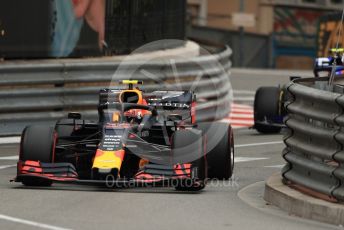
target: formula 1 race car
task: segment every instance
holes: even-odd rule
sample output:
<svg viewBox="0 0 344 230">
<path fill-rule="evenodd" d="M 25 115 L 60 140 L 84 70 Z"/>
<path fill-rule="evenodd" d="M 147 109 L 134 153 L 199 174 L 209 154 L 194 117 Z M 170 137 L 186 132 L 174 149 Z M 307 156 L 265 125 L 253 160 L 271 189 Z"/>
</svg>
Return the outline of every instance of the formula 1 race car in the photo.
<svg viewBox="0 0 344 230">
<path fill-rule="evenodd" d="M 258 132 L 267 134 L 270 133 L 279 133 L 282 128 L 285 127 L 284 122 L 284 118 L 287 114 L 287 111 L 285 109 L 284 104 L 288 99 L 288 94 L 285 87 L 261 87 L 257 89 L 254 100 L 254 124 L 253 128 L 257 130 Z M 330 76 L 333 70 L 334 72 L 334 76 L 343 76 L 344 74 L 343 56 L 339 54 L 344 52 L 344 49 L 332 49 L 330 50 L 336 54 L 330 57 L 326 57 L 316 58 L 314 67 L 313 71 L 315 77 L 326 76 Z M 301 77 L 295 76 L 290 77 L 291 81 Z"/>
<path fill-rule="evenodd" d="M 231 177 L 234 165 L 233 133 L 230 125 L 207 124 L 197 125 L 195 112 L 196 98 L 192 92 L 186 91 L 155 91 L 147 93 L 134 86 L 143 82 L 131 80 L 125 80 L 121 83 L 129 85 L 128 89 L 102 89 L 99 94 L 99 103 L 98 107 L 99 121 L 93 122 L 81 119 L 81 113 L 68 113 L 68 119 L 59 120 L 54 127 L 42 126 L 29 126 L 24 129 L 21 137 L 20 152 L 15 181 L 30 186 L 50 186 L 53 182 L 87 184 L 100 184 L 112 187 L 135 185 L 164 185 L 173 186 L 176 190 L 191 191 L 197 191 L 205 188 L 208 171 L 212 177 L 227 179 Z M 217 128 L 225 131 L 216 144 L 211 149 L 207 150 L 207 137 L 206 133 L 217 132 Z"/>
</svg>

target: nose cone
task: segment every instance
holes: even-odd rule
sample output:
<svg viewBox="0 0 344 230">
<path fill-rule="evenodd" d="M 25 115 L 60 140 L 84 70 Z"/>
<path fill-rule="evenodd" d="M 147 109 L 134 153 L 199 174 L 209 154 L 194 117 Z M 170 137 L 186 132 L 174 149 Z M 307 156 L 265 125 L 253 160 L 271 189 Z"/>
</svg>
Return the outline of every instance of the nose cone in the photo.
<svg viewBox="0 0 344 230">
<path fill-rule="evenodd" d="M 119 172 L 123 161 L 123 160 L 125 152 L 124 150 L 108 151 L 105 151 L 98 149 L 95 156 L 93 163 L 92 169 L 96 168 L 100 170 L 113 169 L 117 169 Z"/>
</svg>

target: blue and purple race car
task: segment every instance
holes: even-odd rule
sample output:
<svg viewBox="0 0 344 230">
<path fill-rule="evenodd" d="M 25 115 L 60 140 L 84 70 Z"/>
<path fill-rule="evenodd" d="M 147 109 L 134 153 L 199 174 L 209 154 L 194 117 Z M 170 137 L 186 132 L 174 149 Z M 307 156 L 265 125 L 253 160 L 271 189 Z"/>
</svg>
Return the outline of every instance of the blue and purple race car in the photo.
<svg viewBox="0 0 344 230">
<path fill-rule="evenodd" d="M 285 87 L 269 86 L 271 87 L 262 87 L 258 88 L 255 95 L 254 104 L 254 124 L 253 128 L 259 132 L 264 134 L 279 133 L 284 126 L 284 118 L 287 114 L 287 111 L 285 109 L 284 104 L 288 99 L 288 95 Z M 344 48 L 336 49 L 330 49 L 334 54 L 333 56 L 316 58 L 314 66 L 314 77 L 320 77 L 324 76 L 330 77 L 333 70 L 335 77 L 344 75 L 344 55 L 342 55 L 344 52 Z M 291 82 L 293 79 L 301 77 L 290 77 Z"/>
</svg>

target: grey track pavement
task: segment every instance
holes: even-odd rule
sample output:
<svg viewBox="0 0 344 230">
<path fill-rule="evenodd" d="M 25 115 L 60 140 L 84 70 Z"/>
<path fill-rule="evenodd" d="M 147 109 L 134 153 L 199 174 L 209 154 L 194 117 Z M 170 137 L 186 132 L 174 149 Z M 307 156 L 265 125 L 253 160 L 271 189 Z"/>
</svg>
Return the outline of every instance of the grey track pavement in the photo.
<svg viewBox="0 0 344 230">
<path fill-rule="evenodd" d="M 2 219 L 1 215 L 19 218 L 58 227 L 57 229 L 172 229 L 262 229 L 266 230 L 287 229 L 336 229 L 337 227 L 289 216 L 273 207 L 258 208 L 249 203 L 258 203 L 264 207 L 262 186 L 248 193 L 249 199 L 244 201 L 238 197 L 238 192 L 244 188 L 257 182 L 264 181 L 272 174 L 280 170 L 280 165 L 284 164 L 281 154 L 283 144 L 272 144 L 246 147 L 244 144 L 282 141 L 282 135 L 260 135 L 254 130 L 240 129 L 235 131 L 236 156 L 248 161 L 236 163 L 234 179 L 231 183 L 220 184 L 212 183 L 203 191 L 199 193 L 187 193 L 177 192 L 170 188 L 144 188 L 111 190 L 93 187 L 72 186 L 59 184 L 47 189 L 39 188 L 26 188 L 19 184 L 10 183 L 9 180 L 15 176 L 15 167 L 0 169 L 0 229 L 35 229 L 35 227 Z M 254 91 L 259 85 L 273 85 L 289 81 L 287 76 L 255 75 L 233 72 L 232 81 L 234 90 L 247 90 Z M 0 157 L 17 155 L 18 145 L 0 146 Z M 15 164 L 15 160 L 0 160 L 0 166 Z M 275 211 L 280 213 L 275 215 Z"/>
</svg>

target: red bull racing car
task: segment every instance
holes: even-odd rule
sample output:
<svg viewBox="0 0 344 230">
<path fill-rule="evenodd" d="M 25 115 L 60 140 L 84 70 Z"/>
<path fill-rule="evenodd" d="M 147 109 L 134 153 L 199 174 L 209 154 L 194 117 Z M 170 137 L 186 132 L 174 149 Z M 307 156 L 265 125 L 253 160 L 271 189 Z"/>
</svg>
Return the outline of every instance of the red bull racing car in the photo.
<svg viewBox="0 0 344 230">
<path fill-rule="evenodd" d="M 110 187 L 135 185 L 168 185 L 184 191 L 198 191 L 205 187 L 208 174 L 212 177 L 227 179 L 231 177 L 234 165 L 234 147 L 232 130 L 230 125 L 212 123 L 196 124 L 195 94 L 188 91 L 162 91 L 144 92 L 135 86 L 143 82 L 129 80 L 125 80 L 121 83 L 129 85 L 128 89 L 102 89 L 99 94 L 99 102 L 98 107 L 99 121 L 93 122 L 82 119 L 80 113 L 69 113 L 68 119 L 59 120 L 54 127 L 42 126 L 29 126 L 24 129 L 21 137 L 20 152 L 15 181 L 30 186 L 50 186 L 53 182 L 87 184 L 102 184 Z M 208 136 L 215 136 L 222 132 L 216 141 L 208 141 Z"/>
</svg>

